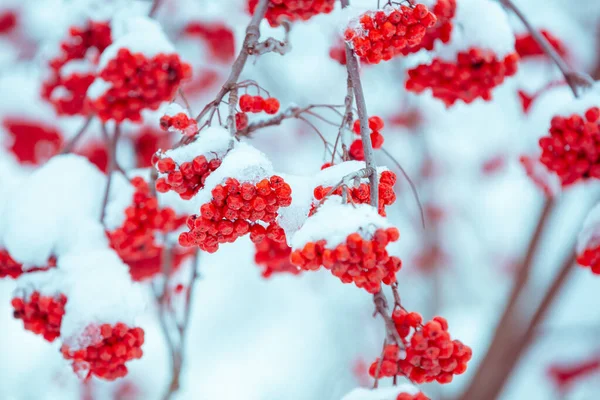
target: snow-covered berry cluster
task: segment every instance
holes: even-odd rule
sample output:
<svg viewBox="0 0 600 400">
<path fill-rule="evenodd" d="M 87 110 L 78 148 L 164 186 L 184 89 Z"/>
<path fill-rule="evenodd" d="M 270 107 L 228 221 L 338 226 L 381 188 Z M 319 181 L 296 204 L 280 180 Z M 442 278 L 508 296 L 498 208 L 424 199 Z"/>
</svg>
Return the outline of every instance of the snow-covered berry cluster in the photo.
<svg viewBox="0 0 600 400">
<path fill-rule="evenodd" d="M 262 240 L 255 242 L 255 246 L 256 250 L 255 255 L 255 263 L 262 268 L 262 275 L 264 278 L 268 278 L 277 273 L 290 273 L 295 275 L 300 273 L 302 271 L 290 262 L 291 247 L 287 243 L 284 236 L 284 240 L 276 240 L 266 235 Z"/>
<path fill-rule="evenodd" d="M 104 81 L 104 85 L 108 86 L 107 90 L 97 97 L 89 97 L 88 101 L 91 108 L 97 115 L 99 119 L 105 122 L 111 120 L 118 122 L 129 120 L 133 122 L 141 122 L 141 111 L 145 109 L 156 110 L 163 102 L 170 101 L 174 96 L 182 81 L 191 77 L 191 66 L 180 59 L 179 55 L 175 53 L 169 54 L 160 53 L 152 57 L 148 57 L 142 53 L 133 53 L 128 49 L 122 47 L 99 73 L 99 77 Z"/>
<path fill-rule="evenodd" d="M 73 370 L 87 379 L 93 376 L 107 380 L 114 380 L 125 376 L 128 371 L 125 363 L 132 360 L 141 358 L 143 353 L 141 347 L 144 342 L 144 331 L 138 327 L 132 328 L 122 323 L 104 324 L 100 326 L 90 325 L 86 330 L 86 334 L 95 339 L 94 343 L 80 349 L 72 348 L 66 344 L 61 345 L 61 351 L 65 359 L 72 361 Z"/>
<path fill-rule="evenodd" d="M 220 158 L 214 158 L 209 161 L 204 155 L 198 155 L 190 162 L 183 162 L 178 166 L 171 157 L 166 157 L 158 159 L 155 164 L 158 171 L 162 174 L 166 174 L 166 177 L 161 177 L 156 180 L 156 190 L 161 193 L 165 193 L 171 190 L 177 192 L 182 199 L 188 200 L 193 197 L 199 190 L 203 188 L 206 178 L 222 164 Z"/>
<path fill-rule="evenodd" d="M 200 214 L 190 216 L 187 221 L 189 232 L 182 233 L 179 238 L 179 243 L 185 247 L 197 245 L 200 249 L 212 253 L 218 250 L 220 244 L 233 242 L 238 238 L 250 232 L 251 241 L 258 242 L 271 232 L 278 232 L 278 236 L 282 234 L 281 228 L 274 223 L 277 218 L 277 213 L 280 207 L 288 207 L 291 203 L 292 188 L 279 176 L 274 175 L 268 179 L 264 179 L 254 184 L 249 182 L 241 182 L 234 178 L 227 178 L 223 184 L 216 185 L 211 192 L 212 198 L 210 202 L 202 205 L 200 209 Z M 266 229 L 261 223 L 270 224 Z"/>
<path fill-rule="evenodd" d="M 378 116 L 373 116 L 368 119 L 369 130 L 371 130 L 370 137 L 373 149 L 379 149 L 383 146 L 384 138 L 380 132 L 384 127 L 384 122 L 382 118 Z M 364 161 L 364 148 L 362 140 L 360 138 L 353 141 L 349 149 L 349 154 L 352 160 Z M 356 135 L 360 135 L 361 131 L 360 120 L 356 120 L 353 125 L 353 131 Z"/>
<path fill-rule="evenodd" d="M 398 375 L 404 375 L 417 384 L 436 381 L 443 384 L 450 383 L 454 376 L 465 372 L 472 353 L 471 349 L 458 340 L 452 340 L 448 330 L 448 323 L 444 318 L 437 316 L 423 325 L 422 318 L 418 313 L 408 312 L 402 308 L 398 308 L 391 314 L 396 330 L 404 345 L 406 354 L 404 358 L 400 358 L 400 350 L 397 344 L 390 344 L 385 347 L 379 371 L 379 377 L 392 377 Z M 371 366 L 369 370 L 370 375 L 375 377 L 380 360 L 378 358 Z"/>
<path fill-rule="evenodd" d="M 473 47 L 467 51 L 459 52 L 455 61 L 447 61 L 436 57 L 430 64 L 422 64 L 408 71 L 408 78 L 406 82 L 406 89 L 411 92 L 422 93 L 427 89 L 431 89 L 432 95 L 445 103 L 448 107 L 454 105 L 456 101 L 461 100 L 468 104 L 479 98 L 489 101 L 492 96 L 492 89 L 503 83 L 506 77 L 513 76 L 517 71 L 518 55 L 514 52 L 500 59 L 493 51 Z"/>
<path fill-rule="evenodd" d="M 523 33 L 525 34 L 516 35 L 515 45 L 515 49 L 521 59 L 547 55 L 530 33 Z M 539 33 L 545 38 L 561 57 L 564 57 L 568 54 L 566 46 L 562 43 L 563 42 L 548 31 L 543 29 Z"/>
<path fill-rule="evenodd" d="M 389 60 L 395 56 L 401 54 L 405 48 L 417 46 L 423 39 L 427 30 L 435 25 L 437 20 L 435 15 L 423 4 L 418 4 L 413 8 L 405 6 L 395 7 L 388 6 L 383 10 L 365 12 L 351 22 L 344 32 L 344 39 L 351 44 L 355 52 L 364 63 L 375 64 Z"/>
<path fill-rule="evenodd" d="M 583 114 L 575 113 L 567 117 L 558 116 L 552 117 L 549 135 L 540 138 L 539 143 L 542 150 L 540 161 L 551 171 L 559 177 L 563 186 L 569 185 L 581 180 L 586 180 L 591 178 L 600 179 L 600 108 L 594 106 L 587 109 Z"/>
<path fill-rule="evenodd" d="M 397 178 L 393 171 L 385 170 L 379 174 L 379 187 L 378 185 L 379 198 L 378 211 L 380 215 L 385 216 L 385 207 L 394 203 L 397 198 L 393 189 Z M 371 200 L 370 191 L 370 185 L 362 181 L 357 187 L 348 187 L 348 197 L 350 202 L 357 204 L 369 204 Z M 314 189 L 313 193 L 315 200 L 322 201 L 328 195 L 334 195 L 341 196 L 343 189 L 339 187 L 332 191 L 333 187 L 329 186 L 325 187 L 321 185 Z M 317 209 L 313 207 L 311 214 Z"/>
<path fill-rule="evenodd" d="M 85 105 L 86 92 L 97 76 L 90 66 L 96 65 L 100 54 L 112 43 L 110 23 L 106 22 L 89 21 L 84 27 L 71 27 L 68 37 L 61 43 L 59 55 L 49 61 L 49 65 L 51 72 L 42 85 L 42 97 L 51 103 L 59 115 L 67 115 L 88 114 Z"/>
<path fill-rule="evenodd" d="M 153 258 L 161 252 L 161 247 L 156 243 L 154 235 L 158 232 L 166 233 L 176 229 L 179 222 L 174 210 L 168 207 L 160 208 L 157 199 L 152 194 L 148 184 L 142 177 L 136 177 L 130 180 L 135 190 L 131 205 L 125 209 L 125 219 L 122 225 L 114 230 L 107 232 L 111 245 L 117 252 L 124 262 Z"/>
<path fill-rule="evenodd" d="M 330 13 L 334 8 L 335 0 L 270 0 L 265 16 L 267 20 L 272 27 L 276 27 L 285 21 L 307 20 L 318 14 L 325 13 Z M 251 14 L 253 14 L 259 1 L 257 0 L 248 0 L 248 8 Z"/>
<path fill-rule="evenodd" d="M 22 320 L 25 329 L 39 335 L 43 336 L 46 341 L 53 342 L 60 334 L 60 329 L 63 316 L 65 313 L 65 306 L 67 302 L 67 298 L 64 294 L 60 294 L 49 296 L 44 295 L 35 290 L 30 296 L 18 297 L 14 297 L 11 302 L 14 318 Z"/>
<path fill-rule="evenodd" d="M 436 42 L 448 43 L 450 40 L 453 28 L 453 19 L 455 16 L 457 5 L 456 0 L 437 0 L 431 9 L 431 10 L 438 20 L 432 27 L 428 28 L 422 40 L 417 45 L 408 47 L 402 50 L 402 54 L 406 55 L 408 54 L 415 53 L 423 49 L 430 51 L 434 49 Z"/>
<path fill-rule="evenodd" d="M 401 269 L 401 262 L 399 258 L 388 254 L 386 247 L 388 243 L 397 241 L 400 237 L 397 228 L 377 229 L 370 238 L 365 238 L 358 232 L 348 235 L 345 241 L 334 247 L 328 245 L 326 239 L 306 243 L 301 249 L 297 249 L 292 252 L 290 259 L 293 264 L 304 270 L 317 270 L 322 266 L 329 270 L 344 283 L 354 283 L 357 287 L 366 289 L 369 293 L 375 293 L 381 290 L 381 283 L 390 284 L 396 281 L 395 273 Z"/>
<path fill-rule="evenodd" d="M 198 128 L 196 120 L 188 115 L 188 113 L 180 112 L 174 115 L 163 115 L 160 119 L 160 126 L 162 130 L 167 131 L 173 130 L 182 132 L 185 136 L 194 136 L 198 132 Z"/>
</svg>

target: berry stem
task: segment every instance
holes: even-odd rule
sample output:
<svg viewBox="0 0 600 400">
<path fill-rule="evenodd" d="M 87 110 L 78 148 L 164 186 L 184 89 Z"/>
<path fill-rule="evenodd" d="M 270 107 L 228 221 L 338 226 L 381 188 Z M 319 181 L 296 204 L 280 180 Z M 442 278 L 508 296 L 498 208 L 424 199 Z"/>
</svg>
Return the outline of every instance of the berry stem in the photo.
<svg viewBox="0 0 600 400">
<path fill-rule="evenodd" d="M 93 116 L 89 116 L 71 140 L 65 144 L 60 154 L 66 154 L 72 152 L 76 144 L 83 135 L 86 132 L 90 125 L 93 119 Z"/>
<path fill-rule="evenodd" d="M 546 227 L 552 213 L 555 207 L 555 202 L 548 198 L 545 203 L 523 260 L 516 275 L 515 281 L 502 315 L 499 321 L 493 338 L 486 354 L 480 364 L 470 384 L 461 397 L 463 399 L 477 398 L 477 390 L 485 390 L 489 383 L 488 380 L 492 380 L 496 378 L 496 373 L 490 371 L 494 371 L 499 362 L 504 357 L 507 348 L 515 339 L 515 334 L 514 327 L 517 322 L 518 317 L 516 314 L 520 298 L 527 284 L 533 265 L 534 258 L 540 245 L 542 235 Z"/>
<path fill-rule="evenodd" d="M 548 57 L 552 60 L 562 73 L 567 83 L 571 89 L 575 97 L 578 97 L 578 88 L 583 87 L 588 87 L 593 85 L 593 80 L 589 76 L 572 70 L 565 61 L 558 53 L 545 37 L 536 29 L 532 25 L 525 15 L 521 11 L 513 2 L 512 0 L 499 0 L 504 6 L 512 11 L 521 21 L 532 36 Z"/>
<path fill-rule="evenodd" d="M 254 49 L 259 42 L 260 34 L 259 24 L 265 15 L 269 4 L 269 0 L 259 0 L 251 20 L 246 29 L 246 35 L 240 52 L 234 62 L 229 76 L 213 101 L 206 105 L 196 118 L 196 122 L 200 122 L 205 115 L 212 109 L 218 107 L 226 94 L 234 88 L 238 81 L 248 59 L 249 55 L 254 54 Z"/>
<path fill-rule="evenodd" d="M 105 124 L 102 124 L 102 131 L 105 138 L 106 143 L 108 151 L 108 157 L 109 159 L 107 171 L 107 182 L 103 198 L 100 220 L 103 224 L 106 213 L 106 208 L 108 203 L 110 191 L 112 184 L 112 180 L 113 174 L 117 168 L 117 161 L 116 157 L 117 153 L 117 147 L 121 132 L 120 124 L 116 123 L 114 133 L 112 140 L 112 142 L 106 128 Z"/>
<path fill-rule="evenodd" d="M 153 0 L 153 2 L 150 10 L 148 16 L 152 18 L 162 3 L 162 0 Z"/>
</svg>

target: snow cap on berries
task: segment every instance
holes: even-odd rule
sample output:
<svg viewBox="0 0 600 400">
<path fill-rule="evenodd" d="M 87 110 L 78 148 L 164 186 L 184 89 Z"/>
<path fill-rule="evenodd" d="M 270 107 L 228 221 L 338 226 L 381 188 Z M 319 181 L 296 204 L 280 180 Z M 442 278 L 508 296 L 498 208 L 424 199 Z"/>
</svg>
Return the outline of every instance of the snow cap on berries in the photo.
<svg viewBox="0 0 600 400">
<path fill-rule="evenodd" d="M 366 204 L 359 204 L 355 205 L 342 203 L 342 199 L 336 196 L 328 199 L 318 207 L 317 212 L 309 218 L 299 231 L 294 235 L 291 244 L 293 249 L 300 249 L 310 242 L 316 242 L 320 240 L 327 240 L 326 247 L 333 248 L 346 241 L 349 234 L 358 233 L 364 238 L 370 239 L 376 230 L 388 228 L 392 226 L 385 218 L 378 214 L 377 210 L 371 206 Z"/>
<path fill-rule="evenodd" d="M 196 139 L 191 143 L 159 153 L 159 158 L 171 158 L 177 164 L 181 164 L 185 162 L 191 162 L 197 156 L 204 155 L 209 161 L 214 158 L 222 158 L 232 145 L 232 140 L 227 130 L 218 126 L 211 126 L 201 131 Z"/>
</svg>

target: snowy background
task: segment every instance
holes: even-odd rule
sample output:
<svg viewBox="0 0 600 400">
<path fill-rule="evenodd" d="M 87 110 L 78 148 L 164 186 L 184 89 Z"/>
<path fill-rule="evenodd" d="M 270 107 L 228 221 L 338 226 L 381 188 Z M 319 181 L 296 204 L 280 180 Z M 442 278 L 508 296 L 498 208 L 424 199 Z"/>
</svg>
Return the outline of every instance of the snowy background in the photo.
<svg viewBox="0 0 600 400">
<path fill-rule="evenodd" d="M 402 235 L 390 250 L 404 261 L 397 278 L 404 306 L 429 318 L 440 314 L 448 319 L 452 336 L 474 348 L 468 371 L 448 385 L 424 385 L 423 390 L 431 399 L 452 398 L 466 385 L 484 353 L 512 281 L 515 265 L 523 254 L 543 202 L 543 193 L 529 180 L 518 160 L 520 155 L 535 150 L 537 138 L 546 132 L 547 110 L 558 107 L 566 92 L 561 88 L 536 102 L 529 116 L 524 114 L 516 91 L 534 92 L 559 76 L 554 66 L 542 59 L 522 63 L 518 74 L 493 91 L 493 101 L 458 104 L 449 110 L 427 94 L 415 96 L 404 91 L 405 67 L 400 60 L 363 68 L 363 81 L 369 113 L 385 118 L 385 148 L 396 157 L 414 181 L 425 210 L 426 226 L 421 226 L 418 206 L 395 165 L 383 154 L 377 154 L 379 163 L 398 173 L 397 200 L 387 213 Z M 338 400 L 357 386 L 371 386 L 366 368 L 378 355 L 383 335 L 382 319 L 373 317 L 372 296 L 352 285 L 343 285 L 326 271 L 263 278 L 254 262 L 254 245 L 245 237 L 213 254 L 201 254 L 198 263 L 200 277 L 196 284 L 179 399 L 310 400 Z M 21 321 L 13 319 L 10 304 L 16 281 L 0 279 L 0 400 L 105 400 L 160 399 L 169 378 L 168 355 L 147 284 L 138 288 L 147 304 L 137 322 L 147 333 L 143 359 L 129 363 L 130 375 L 111 384 L 94 379 L 84 386 L 58 352 L 59 343 L 50 344 L 23 329 Z M 73 0 L 2 0 L 0 11 L 14 10 L 18 16 L 16 32 L 0 36 L 0 117 L 23 116 L 53 125 L 68 139 L 82 122 L 79 118 L 57 118 L 38 95 L 46 61 L 70 25 L 89 15 L 113 15 L 118 8 L 146 7 L 148 2 Z M 547 372 L 551 366 L 575 364 L 600 357 L 600 296 L 600 280 L 585 269 L 576 270 L 553 310 L 503 392 L 502 399 L 549 399 L 594 400 L 600 392 L 600 375 L 593 373 L 576 382 L 563 396 Z M 346 90 L 346 69 L 328 56 L 344 17 L 336 10 L 332 15 L 318 15 L 307 22 L 294 24 L 290 37 L 293 50 L 285 56 L 270 53 L 248 63 L 241 79 L 255 79 L 286 107 L 292 104 L 342 104 Z M 243 0 L 169 0 L 156 16 L 184 58 L 194 65 L 194 76 L 216 75 L 214 79 L 189 96 L 195 113 L 211 100 L 228 73 L 230 63 L 214 61 L 206 44 L 199 40 L 179 37 L 178 32 L 189 21 L 220 22 L 234 31 L 238 50 L 249 20 Z M 600 62 L 600 3 L 594 0 L 522 0 L 517 2 L 536 26 L 550 30 L 567 45 L 572 65 L 591 74 Z M 584 216 L 598 197 L 598 189 L 587 183 L 561 194 L 561 206 L 554 217 L 535 266 L 528 296 L 537 300 L 580 230 Z M 303 122 L 291 120 L 255 133 L 250 142 L 268 156 L 277 172 L 309 176 L 318 172 L 324 161 L 322 142 Z M 10 150 L 13 138 L 0 127 L 0 205 L 36 167 L 19 163 Z M 32 209 L 50 199 L 57 186 L 50 185 L 26 193 Z M 122 166 L 135 167 L 133 145 L 123 142 Z M 264 36 L 283 37 L 283 30 L 271 28 L 263 21 L 261 28 Z M 338 129 L 314 120 L 328 139 L 335 138 Z M 39 229 L 42 236 L 54 234 L 33 220 L 27 229 Z M 101 140 L 100 130 L 96 126 L 85 140 Z M 360 0 L 356 5 L 375 8 L 376 0 Z M 181 270 L 182 281 L 192 266 L 189 259 Z M 80 196 L 72 185 L 57 185 Z M 522 32 L 524 27 L 511 20 L 515 32 Z M 101 261 L 90 252 L 90 263 Z M 0 219 L 0 229 L 9 222 Z"/>
</svg>

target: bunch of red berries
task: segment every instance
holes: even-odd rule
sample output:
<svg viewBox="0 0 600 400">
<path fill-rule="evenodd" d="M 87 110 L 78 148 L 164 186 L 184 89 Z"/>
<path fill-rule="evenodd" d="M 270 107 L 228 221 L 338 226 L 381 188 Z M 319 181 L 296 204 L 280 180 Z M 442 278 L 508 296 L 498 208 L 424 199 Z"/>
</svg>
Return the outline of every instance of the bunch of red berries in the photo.
<svg viewBox="0 0 600 400">
<path fill-rule="evenodd" d="M 65 359 L 73 361 L 73 369 L 76 373 L 80 371 L 87 371 L 86 380 L 92 376 L 111 381 L 125 376 L 128 371 L 125 363 L 128 361 L 141 358 L 143 353 L 141 347 L 144 342 L 144 331 L 140 328 L 130 328 L 126 325 L 122 323 L 118 323 L 113 326 L 109 324 L 104 324 L 100 326 L 92 326 L 88 327 L 87 331 L 94 333 L 99 330 L 101 340 L 97 343 L 90 345 L 85 348 L 76 350 L 72 349 L 66 344 L 61 347 L 61 351 Z"/>
<path fill-rule="evenodd" d="M 137 123 L 142 120 L 141 112 L 144 109 L 156 110 L 164 102 L 171 101 L 182 81 L 191 77 L 191 66 L 181 60 L 178 54 L 165 54 L 161 53 L 151 58 L 146 57 L 143 53 L 131 53 L 127 48 L 121 48 L 114 59 L 110 60 L 104 69 L 99 73 L 99 77 L 110 87 L 97 98 L 88 98 L 88 102 L 91 108 L 104 123 L 110 120 L 121 122 L 127 119 Z"/>
<path fill-rule="evenodd" d="M 218 157 L 208 161 L 204 155 L 198 155 L 190 162 L 183 162 L 178 166 L 172 158 L 166 157 L 156 160 L 153 163 L 161 174 L 166 174 L 166 177 L 161 177 L 156 180 L 156 190 L 161 193 L 165 193 L 172 190 L 179 194 L 182 199 L 187 200 L 191 199 L 199 190 L 203 188 L 206 178 L 221 165 L 221 161 Z"/>
<path fill-rule="evenodd" d="M 397 332 L 405 347 L 406 357 L 403 359 L 399 359 L 400 352 L 397 344 L 387 345 L 384 350 L 379 376 L 392 377 L 401 374 L 418 384 L 435 381 L 443 384 L 451 382 L 454 376 L 466 372 L 468 362 L 472 355 L 471 349 L 458 340 L 452 340 L 448 331 L 447 321 L 441 317 L 435 317 L 423 325 L 421 324 L 422 318 L 418 313 L 408 312 L 403 309 L 396 309 L 392 316 Z M 369 372 L 371 376 L 375 377 L 379 363 L 379 358 L 371 366 Z"/>
<path fill-rule="evenodd" d="M 208 45 L 210 53 L 214 59 L 223 63 L 227 63 L 231 61 L 235 55 L 235 40 L 234 35 L 231 29 L 224 25 L 219 23 L 191 22 L 184 27 L 184 34 L 191 36 L 196 36 L 202 38 Z"/>
<path fill-rule="evenodd" d="M 384 127 L 384 122 L 382 118 L 378 116 L 373 116 L 368 119 L 369 130 L 371 130 L 370 137 L 373 149 L 380 149 L 384 142 L 384 138 L 380 132 Z M 349 152 L 351 159 L 359 161 L 364 161 L 364 148 L 362 139 L 357 139 L 350 145 Z M 356 120 L 353 125 L 353 132 L 359 136 L 361 133 L 360 120 Z"/>
<path fill-rule="evenodd" d="M 322 266 L 329 270 L 344 283 L 354 283 L 357 287 L 366 289 L 369 293 L 375 293 L 381 290 L 381 282 L 388 285 L 396 281 L 395 274 L 401 269 L 401 260 L 397 257 L 389 255 L 386 249 L 388 243 L 398 241 L 399 233 L 396 228 L 376 229 L 371 239 L 364 238 L 357 232 L 348 235 L 345 241 L 333 249 L 327 248 L 327 240 L 306 243 L 302 249 L 293 250 L 290 259 L 293 264 L 304 270 L 317 270 Z"/>
<path fill-rule="evenodd" d="M 344 34 L 344 39 L 352 44 L 355 52 L 362 61 L 371 64 L 377 64 L 383 60 L 387 61 L 402 52 L 405 48 L 417 46 L 423 39 L 427 30 L 435 25 L 437 20 L 435 15 L 423 4 L 418 4 L 413 8 L 402 6 L 395 8 L 388 8 L 384 11 L 370 11 L 361 15 L 355 24 L 348 27 Z"/>
<path fill-rule="evenodd" d="M 275 273 L 290 273 L 296 275 L 302 271 L 290 262 L 291 247 L 287 243 L 285 239 L 280 241 L 266 237 L 262 240 L 255 243 L 256 250 L 255 257 L 255 263 L 259 266 L 263 268 L 262 275 L 264 278 L 268 278 Z"/>
<path fill-rule="evenodd" d="M 591 107 L 585 113 L 583 117 L 577 114 L 573 114 L 569 117 L 556 116 L 552 118 L 548 136 L 540 137 L 539 144 L 542 150 L 540 161 L 551 171 L 558 175 L 564 187 L 580 180 L 586 180 L 592 178 L 600 179 L 600 107 Z"/>
<path fill-rule="evenodd" d="M 88 62 L 96 63 L 100 54 L 112 43 L 110 23 L 106 22 L 99 22 L 89 21 L 84 28 L 72 27 L 66 40 L 61 43 L 61 53 L 50 61 L 51 75 L 43 82 L 42 91 L 42 97 L 52 104 L 59 115 L 65 115 L 88 114 L 85 105 L 86 92 L 96 77 L 93 72 L 72 72 L 67 75 L 63 69 L 68 62 L 87 59 Z M 60 92 L 68 92 L 67 96 L 55 96 L 55 91 L 60 88 Z"/>
<path fill-rule="evenodd" d="M 430 398 L 429 398 L 421 392 L 418 393 L 414 395 L 407 393 L 401 393 L 397 396 L 396 400 L 430 400 Z"/>
<path fill-rule="evenodd" d="M 201 249 L 210 253 L 216 252 L 222 243 L 231 243 L 248 232 L 252 241 L 256 243 L 262 241 L 268 234 L 274 239 L 281 241 L 283 237 L 282 229 L 275 222 L 279 208 L 289 206 L 291 202 L 291 187 L 280 177 L 275 175 L 268 179 L 264 179 L 255 184 L 244 182 L 240 183 L 237 179 L 228 178 L 224 184 L 218 185 L 212 190 L 212 200 L 200 207 L 200 215 L 193 215 L 188 218 L 187 225 L 190 231 L 182 233 L 179 238 L 179 242 L 184 248 L 196 245 Z M 271 224 L 266 228 L 259 223 Z"/>
<path fill-rule="evenodd" d="M 430 51 L 434 49 L 435 44 L 438 40 L 443 43 L 449 43 L 453 29 L 453 24 L 452 19 L 455 17 L 457 5 L 456 0 L 437 0 L 432 10 L 433 14 L 437 17 L 437 21 L 435 25 L 426 30 L 425 35 L 420 43 L 415 46 L 408 47 L 403 50 L 402 54 L 406 55 L 417 52 L 423 49 Z"/>
<path fill-rule="evenodd" d="M 9 277 L 15 279 L 25 273 L 36 272 L 41 271 L 45 271 L 51 268 L 56 267 L 56 259 L 52 256 L 48 261 L 48 265 L 41 267 L 36 267 L 24 269 L 22 264 L 14 260 L 11 256 L 7 250 L 0 249 L 0 279 Z"/>
<path fill-rule="evenodd" d="M 596 247 L 586 248 L 577 258 L 577 262 L 580 266 L 585 267 L 589 267 L 593 274 L 600 275 L 600 246 L 594 246 Z"/>
<path fill-rule="evenodd" d="M 268 8 L 266 12 L 265 17 L 272 27 L 276 27 L 285 21 L 307 20 L 316 15 L 323 13 L 330 13 L 334 8 L 335 0 L 270 0 Z M 258 4 L 258 0 L 248 0 L 248 9 L 253 15 Z"/>
<path fill-rule="evenodd" d="M 255 96 L 245 94 L 239 97 L 239 105 L 241 112 L 236 113 L 235 117 L 236 129 L 241 130 L 245 129 L 248 125 L 248 117 L 247 113 L 257 113 L 264 112 L 271 115 L 275 114 L 279 111 L 280 105 L 279 101 L 275 98 L 264 98 L 259 95 Z"/>
<path fill-rule="evenodd" d="M 385 216 L 385 207 L 394 203 L 396 198 L 393 188 L 396 182 L 396 175 L 391 171 L 385 170 L 379 176 L 379 185 L 378 189 L 379 195 L 379 206 L 378 211 L 380 215 Z M 352 187 L 348 188 L 348 195 L 350 202 L 358 204 L 370 204 L 371 197 L 370 194 L 370 185 L 367 183 L 360 183 L 358 187 Z M 343 191 L 341 187 L 336 188 L 336 190 L 332 191 L 332 187 L 327 187 L 319 186 L 314 189 L 313 193 L 316 201 L 322 201 L 328 194 L 341 196 Z M 317 210 L 313 209 L 312 208 L 310 216 Z"/>
<path fill-rule="evenodd" d="M 530 33 L 524 33 L 516 36 L 515 49 L 519 56 L 523 59 L 529 57 L 543 56 L 547 55 Z M 563 59 L 567 54 L 567 50 L 563 43 L 556 37 L 546 30 L 540 30 L 540 34 L 544 37 Z"/>
<path fill-rule="evenodd" d="M 9 149 L 16 157 L 19 162 L 24 163 L 29 163 L 37 165 L 42 163 L 58 153 L 63 143 L 63 139 L 59 130 L 51 126 L 46 125 L 39 122 L 29 121 L 22 118 L 14 117 L 16 118 L 8 117 L 1 122 L 8 133 L 12 136 L 12 140 Z"/>
<path fill-rule="evenodd" d="M 163 115 L 160 119 L 160 125 L 161 129 L 168 132 L 171 128 L 175 130 L 180 131 L 187 136 L 195 136 L 198 132 L 198 128 L 197 123 L 195 119 L 190 117 L 184 112 L 180 112 L 172 116 L 168 115 Z"/>
<path fill-rule="evenodd" d="M 448 107 L 453 105 L 456 101 L 461 100 L 468 104 L 479 98 L 489 101 L 492 97 L 491 93 L 492 89 L 501 84 L 506 78 L 515 74 L 517 70 L 518 55 L 514 52 L 499 60 L 494 52 L 472 47 L 470 50 L 458 53 L 456 62 L 445 61 L 438 58 L 434 59 L 430 64 L 422 64 L 408 71 L 409 78 L 406 82 L 406 89 L 419 94 L 429 88 L 433 96 L 443 101 Z"/>
<path fill-rule="evenodd" d="M 160 247 L 156 244 L 154 236 L 155 232 L 169 232 L 177 227 L 177 220 L 174 210 L 168 207 L 159 208 L 157 199 L 152 196 L 148 183 L 138 176 L 130 180 L 135 189 L 133 197 L 133 204 L 125 210 L 125 220 L 122 226 L 107 234 L 113 247 L 124 261 L 145 259 L 155 257 L 160 251 Z"/>
<path fill-rule="evenodd" d="M 46 341 L 53 342 L 60 334 L 60 330 L 62 319 L 65 313 L 65 305 L 67 301 L 67 297 L 63 294 L 48 296 L 42 295 L 39 291 L 35 291 L 28 297 L 14 297 L 11 302 L 13 309 L 13 314 L 14 318 L 22 320 L 25 329 L 39 335 L 43 336 Z"/>
</svg>

